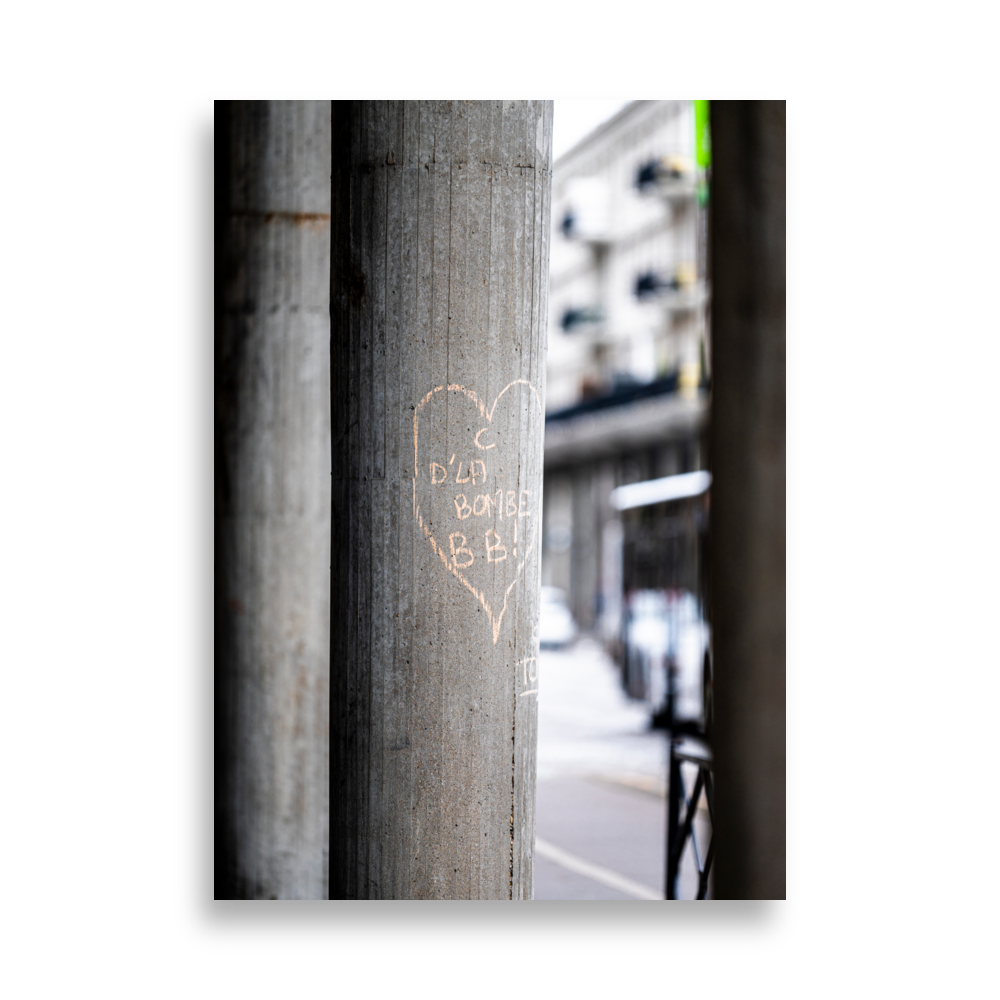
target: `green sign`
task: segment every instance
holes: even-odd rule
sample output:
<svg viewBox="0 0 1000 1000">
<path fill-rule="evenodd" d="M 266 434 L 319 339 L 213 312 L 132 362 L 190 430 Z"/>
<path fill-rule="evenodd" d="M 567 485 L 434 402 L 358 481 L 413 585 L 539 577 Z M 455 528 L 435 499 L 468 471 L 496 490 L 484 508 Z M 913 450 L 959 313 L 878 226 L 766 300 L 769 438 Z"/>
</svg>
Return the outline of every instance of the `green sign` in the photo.
<svg viewBox="0 0 1000 1000">
<path fill-rule="evenodd" d="M 706 208 L 708 201 L 708 189 L 707 172 L 711 164 L 711 143 L 709 101 L 693 101 L 695 125 L 695 158 L 699 173 L 697 185 L 697 199 L 699 207 Z"/>
<path fill-rule="evenodd" d="M 699 168 L 706 169 L 711 165 L 711 141 L 709 115 L 709 101 L 699 101 L 694 102 L 696 163 Z"/>
</svg>

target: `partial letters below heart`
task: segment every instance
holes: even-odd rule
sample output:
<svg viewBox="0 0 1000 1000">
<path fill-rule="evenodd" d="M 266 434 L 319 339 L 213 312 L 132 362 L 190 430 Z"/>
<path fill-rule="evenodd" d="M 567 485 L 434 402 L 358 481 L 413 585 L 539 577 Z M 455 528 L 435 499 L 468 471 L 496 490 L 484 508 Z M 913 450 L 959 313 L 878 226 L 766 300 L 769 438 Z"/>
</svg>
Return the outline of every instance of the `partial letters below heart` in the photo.
<svg viewBox="0 0 1000 1000">
<path fill-rule="evenodd" d="M 481 604 L 491 624 L 493 643 L 497 643 L 511 595 L 538 540 L 540 528 L 540 483 L 526 482 L 516 449 L 522 439 L 521 422 L 525 418 L 533 425 L 531 432 L 539 432 L 543 417 L 540 399 L 530 381 L 519 379 L 507 384 L 488 409 L 474 392 L 459 384 L 438 385 L 414 407 L 414 450 L 413 513 L 418 526 L 442 564 Z M 500 399 L 508 422 L 493 421 Z M 426 429 L 421 443 L 421 423 Z"/>
</svg>

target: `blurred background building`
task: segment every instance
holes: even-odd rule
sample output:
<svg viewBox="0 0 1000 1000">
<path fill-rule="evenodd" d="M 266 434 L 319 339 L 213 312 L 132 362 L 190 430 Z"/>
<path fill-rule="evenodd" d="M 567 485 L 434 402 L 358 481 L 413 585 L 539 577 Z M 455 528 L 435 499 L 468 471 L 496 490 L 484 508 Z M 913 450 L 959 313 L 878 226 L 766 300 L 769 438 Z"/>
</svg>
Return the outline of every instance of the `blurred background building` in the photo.
<svg viewBox="0 0 1000 1000">
<path fill-rule="evenodd" d="M 631 593 L 647 590 L 701 592 L 699 553 L 707 508 L 703 502 L 662 502 L 618 510 L 611 500 L 615 488 L 707 468 L 704 441 L 711 359 L 707 331 L 709 297 L 704 255 L 705 186 L 695 167 L 695 113 L 692 101 L 632 101 L 556 159 L 553 174 L 545 455 L 543 584 L 564 590 L 576 622 L 620 655 Z"/>
<path fill-rule="evenodd" d="M 596 120 L 560 145 L 561 130 L 586 114 L 585 102 L 557 102 L 555 112 L 545 438 L 536 862 L 536 899 L 665 898 L 711 897 L 709 801 L 704 790 L 711 764 L 705 736 L 711 714 L 710 638 L 707 605 L 708 457 L 706 449 L 711 363 L 708 329 L 707 212 L 706 128 L 696 143 L 702 101 L 591 102 Z"/>
</svg>

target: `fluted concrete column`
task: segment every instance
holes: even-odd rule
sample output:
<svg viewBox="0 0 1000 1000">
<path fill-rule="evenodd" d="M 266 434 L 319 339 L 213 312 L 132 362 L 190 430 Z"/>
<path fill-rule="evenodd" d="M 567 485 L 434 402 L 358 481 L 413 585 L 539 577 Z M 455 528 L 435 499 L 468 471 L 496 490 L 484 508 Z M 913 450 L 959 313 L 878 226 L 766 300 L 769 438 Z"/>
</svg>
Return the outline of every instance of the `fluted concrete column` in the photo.
<svg viewBox="0 0 1000 1000">
<path fill-rule="evenodd" d="M 216 448 L 216 898 L 325 898 L 327 893 L 330 466 L 329 383 L 329 222 L 330 104 L 326 102 L 225 102 L 217 111 Z"/>
<path fill-rule="evenodd" d="M 537 687 L 537 622 L 540 555 L 544 365 L 550 206 L 551 104 L 547 102 L 334 102 L 331 305 L 333 461 L 331 728 L 331 898 L 531 898 Z"/>
<path fill-rule="evenodd" d="M 785 103 L 755 102 L 711 102 L 713 164 L 711 221 L 713 366 L 711 560 L 715 717 L 717 857 L 715 898 L 776 899 L 785 895 Z"/>
</svg>

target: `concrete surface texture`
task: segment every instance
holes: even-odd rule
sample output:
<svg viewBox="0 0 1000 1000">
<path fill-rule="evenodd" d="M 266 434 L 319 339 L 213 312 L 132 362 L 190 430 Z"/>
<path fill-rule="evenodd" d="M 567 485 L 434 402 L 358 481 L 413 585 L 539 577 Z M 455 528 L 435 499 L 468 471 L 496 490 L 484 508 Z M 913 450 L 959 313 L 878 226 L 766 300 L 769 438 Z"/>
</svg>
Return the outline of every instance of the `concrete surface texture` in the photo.
<svg viewBox="0 0 1000 1000">
<path fill-rule="evenodd" d="M 330 898 L 530 899 L 534 832 L 537 650 L 544 375 L 552 102 L 333 102 L 332 120 L 331 384 L 333 453 Z"/>
<path fill-rule="evenodd" d="M 217 121 L 216 430 L 216 898 L 317 899 L 326 898 L 330 507 L 330 454 L 328 342 L 329 205 L 330 120 L 328 102 L 219 102 Z"/>
</svg>

